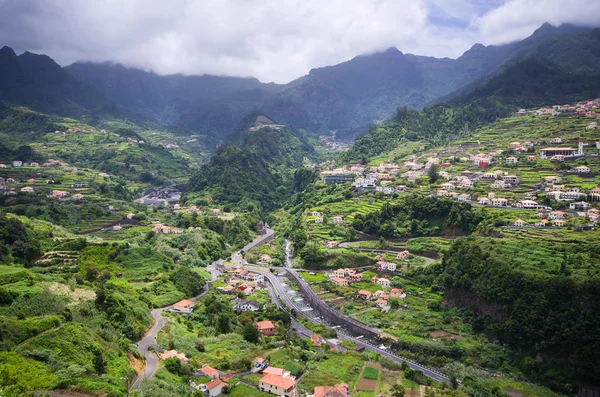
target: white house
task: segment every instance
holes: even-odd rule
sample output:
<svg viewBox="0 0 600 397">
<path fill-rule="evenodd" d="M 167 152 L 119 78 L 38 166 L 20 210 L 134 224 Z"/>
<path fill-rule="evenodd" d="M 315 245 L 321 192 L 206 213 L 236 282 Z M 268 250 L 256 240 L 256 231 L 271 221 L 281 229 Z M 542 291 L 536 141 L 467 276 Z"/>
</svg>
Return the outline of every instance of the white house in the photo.
<svg viewBox="0 0 600 397">
<path fill-rule="evenodd" d="M 578 166 L 574 168 L 574 171 L 577 173 L 590 173 L 590 168 L 588 166 L 582 165 L 583 166 Z"/>
<path fill-rule="evenodd" d="M 233 309 L 235 310 L 248 311 L 256 312 L 260 310 L 261 306 L 259 302 L 255 300 L 244 300 L 240 299 L 235 302 Z"/>
<path fill-rule="evenodd" d="M 378 278 L 377 280 L 377 284 L 384 288 L 388 288 L 390 285 L 390 280 L 386 278 Z"/>
<path fill-rule="evenodd" d="M 571 203 L 569 204 L 569 208 L 572 210 L 587 210 L 589 206 L 589 203 L 582 201 L 578 202 Z"/>
<path fill-rule="evenodd" d="M 471 198 L 471 196 L 470 195 L 465 193 L 458 196 L 458 201 L 465 202 L 469 201 Z"/>
<path fill-rule="evenodd" d="M 508 203 L 508 200 L 504 198 L 493 198 L 491 201 L 491 205 L 493 206 L 502 207 L 506 207 Z"/>
<path fill-rule="evenodd" d="M 519 218 L 514 222 L 514 226 L 519 227 L 524 227 L 526 226 L 526 222 L 523 219 Z"/>
<path fill-rule="evenodd" d="M 509 164 L 514 164 L 518 163 L 518 159 L 515 157 L 514 157 L 510 156 L 512 157 L 507 157 L 506 159 L 506 163 Z"/>
</svg>

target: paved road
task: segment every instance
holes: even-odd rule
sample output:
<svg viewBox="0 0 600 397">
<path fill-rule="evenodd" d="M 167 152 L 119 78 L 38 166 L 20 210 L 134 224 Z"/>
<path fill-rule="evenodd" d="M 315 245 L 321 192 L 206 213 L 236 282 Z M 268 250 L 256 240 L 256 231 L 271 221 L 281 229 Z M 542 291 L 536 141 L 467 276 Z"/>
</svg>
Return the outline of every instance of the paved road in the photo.
<svg viewBox="0 0 600 397">
<path fill-rule="evenodd" d="M 267 227 L 265 228 L 266 232 L 265 234 L 260 236 L 244 247 L 243 247 L 241 251 L 246 252 L 255 247 L 263 244 L 271 239 L 274 235 L 274 230 L 271 229 Z"/>
<path fill-rule="evenodd" d="M 436 381 L 449 383 L 451 380 L 440 372 L 394 354 L 387 350 L 387 348 L 381 348 L 376 341 L 370 341 L 357 335 L 351 335 L 348 331 L 344 330 L 339 327 L 335 327 L 338 338 L 347 340 L 361 344 L 368 350 L 381 354 L 396 362 L 400 363 L 405 362 L 413 369 L 421 371 L 427 376 Z M 267 270 L 262 270 L 252 269 L 262 274 L 272 287 L 269 291 L 272 299 L 279 307 L 285 309 L 295 309 L 298 316 L 314 323 L 321 324 L 333 328 L 331 325 L 326 323 L 323 319 L 309 315 L 290 298 L 281 280 L 275 275 Z M 310 337 L 313 333 L 305 327 L 296 318 L 292 318 L 292 324 L 302 336 Z"/>
<path fill-rule="evenodd" d="M 427 376 L 436 381 L 449 383 L 450 379 L 437 370 L 429 368 L 420 364 L 396 355 L 391 352 L 377 341 L 371 341 L 364 338 L 359 335 L 353 335 L 348 331 L 336 326 L 335 328 L 338 338 L 348 340 L 363 345 L 366 349 L 383 355 L 396 362 L 400 363 L 405 362 L 413 369 L 421 371 Z M 270 271 L 266 269 L 252 269 L 255 271 L 263 274 L 271 286 L 269 292 L 272 299 L 279 307 L 287 311 L 287 309 L 295 309 L 297 313 L 297 317 L 301 317 L 311 322 L 324 325 L 333 328 L 326 320 L 316 316 L 316 311 L 314 310 L 309 314 L 293 300 L 289 296 L 283 284 L 282 280 Z M 310 337 L 313 333 L 305 327 L 295 318 L 292 317 L 292 324 L 301 335 Z M 286 243 L 286 269 L 277 268 L 273 268 L 274 271 L 281 271 L 280 275 L 287 271 L 295 271 L 291 269 L 291 260 L 290 247 Z M 308 306 L 308 298 L 303 302 Z"/>
<path fill-rule="evenodd" d="M 151 314 L 154 320 L 154 324 L 150 330 L 137 344 L 138 350 L 145 358 L 145 368 L 143 374 L 133 379 L 132 386 L 134 388 L 138 388 L 142 379 L 149 379 L 153 377 L 159 366 L 159 357 L 149 349 L 150 347 L 157 348 L 159 347 L 156 341 L 156 337 L 160 331 L 169 320 L 167 317 L 163 317 L 162 313 L 172 307 L 171 305 L 165 307 L 152 310 Z M 207 267 L 207 268 L 211 274 L 211 279 L 207 284 L 203 292 L 191 300 L 195 300 L 205 295 L 210 290 L 210 283 L 216 280 L 219 274 L 214 264 Z"/>
<path fill-rule="evenodd" d="M 162 312 L 166 309 L 163 308 L 151 310 L 151 314 L 154 320 L 154 324 L 150 331 L 146 334 L 138 344 L 138 351 L 143 354 L 146 363 L 144 373 L 136 378 L 131 387 L 138 388 L 140 380 L 144 378 L 149 379 L 154 375 L 158 368 L 159 364 L 159 360 L 156 354 L 150 351 L 150 347 L 157 348 L 156 337 L 160 331 L 168 321 L 168 318 L 162 316 Z"/>
</svg>

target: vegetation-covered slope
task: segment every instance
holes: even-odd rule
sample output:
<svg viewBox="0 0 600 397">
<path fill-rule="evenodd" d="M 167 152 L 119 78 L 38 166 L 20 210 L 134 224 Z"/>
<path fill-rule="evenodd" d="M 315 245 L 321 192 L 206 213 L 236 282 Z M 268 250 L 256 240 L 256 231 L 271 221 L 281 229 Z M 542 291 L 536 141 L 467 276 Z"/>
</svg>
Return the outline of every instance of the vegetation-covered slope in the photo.
<svg viewBox="0 0 600 397">
<path fill-rule="evenodd" d="M 2 141 L 0 148 L 5 163 L 14 160 L 42 162 L 49 159 L 59 160 L 78 167 L 95 169 L 110 174 L 123 176 L 140 182 L 161 181 L 165 182 L 190 173 L 188 162 L 180 157 L 176 157 L 164 147 L 147 142 L 130 128 L 119 128 L 114 131 L 105 132 L 77 120 L 39 113 L 28 109 L 0 105 L 0 137 Z M 146 129 L 133 125 L 137 131 L 146 131 Z M 103 122 L 111 124 L 110 119 Z M 128 126 L 132 124 L 122 124 Z"/>
<path fill-rule="evenodd" d="M 600 96 L 600 75 L 572 74 L 547 61 L 542 61 L 535 58 L 529 58 L 513 65 L 466 95 L 452 99 L 449 103 L 435 105 L 425 108 L 421 111 L 410 110 L 405 107 L 398 108 L 394 117 L 357 139 L 351 149 L 341 157 L 349 161 L 367 160 L 375 156 L 387 153 L 403 143 L 410 141 L 422 140 L 438 145 L 469 134 L 478 127 L 492 122 L 499 118 L 505 117 L 522 107 L 544 106 L 549 103 L 561 104 Z"/>
<path fill-rule="evenodd" d="M 268 125 L 254 130 L 240 131 L 235 140 L 241 142 L 240 146 L 226 145 L 219 147 L 208 163 L 204 165 L 192 176 L 187 187 L 186 200 L 193 202 L 199 198 L 211 200 L 220 203 L 238 205 L 256 202 L 265 209 L 273 209 L 291 194 L 294 170 L 302 166 L 306 156 L 314 155 L 314 149 L 304 138 L 300 138 L 283 127 L 272 127 Z"/>
</svg>

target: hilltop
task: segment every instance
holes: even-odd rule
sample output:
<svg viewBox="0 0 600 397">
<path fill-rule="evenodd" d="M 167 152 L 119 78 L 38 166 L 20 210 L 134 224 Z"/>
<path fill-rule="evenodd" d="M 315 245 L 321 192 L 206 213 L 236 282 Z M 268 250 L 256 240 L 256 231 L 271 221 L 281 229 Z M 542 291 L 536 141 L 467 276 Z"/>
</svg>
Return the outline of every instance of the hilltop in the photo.
<svg viewBox="0 0 600 397">
<path fill-rule="evenodd" d="M 313 145 L 304 137 L 296 135 L 285 126 L 274 122 L 268 117 L 262 114 L 252 114 L 243 120 L 229 139 L 238 145 L 226 144 L 219 147 L 208 163 L 203 165 L 190 179 L 185 197 L 188 202 L 200 199 L 228 205 L 242 206 L 252 203 L 271 211 L 292 192 L 295 170 L 303 166 L 306 159 L 318 157 Z"/>
</svg>

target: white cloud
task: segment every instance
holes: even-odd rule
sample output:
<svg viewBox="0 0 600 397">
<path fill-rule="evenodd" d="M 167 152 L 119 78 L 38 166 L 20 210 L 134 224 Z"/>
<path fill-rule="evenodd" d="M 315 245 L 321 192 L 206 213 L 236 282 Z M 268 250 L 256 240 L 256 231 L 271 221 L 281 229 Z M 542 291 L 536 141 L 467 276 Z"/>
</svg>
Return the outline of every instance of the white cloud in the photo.
<svg viewBox="0 0 600 397">
<path fill-rule="evenodd" d="M 344 0 L 108 0 L 100 1 L 60 0 L 0 0 L 0 45 L 12 45 L 17 52 L 28 50 L 49 55 L 63 65 L 76 61 L 112 61 L 153 70 L 159 73 L 211 74 L 245 76 L 255 76 L 264 81 L 286 82 L 305 74 L 312 68 L 339 63 L 359 54 L 372 52 L 394 46 L 405 52 L 436 56 L 458 57 L 475 42 L 498 43 L 524 38 L 545 21 L 553 23 L 568 22 L 599 24 L 600 1 L 592 0 L 511 0 L 503 3 L 499 0 Z"/>
<path fill-rule="evenodd" d="M 480 38 L 485 44 L 500 44 L 522 39 L 530 35 L 546 21 L 554 25 L 565 23 L 588 26 L 600 26 L 600 1 L 596 0 L 510 0 L 473 21 L 473 28 L 477 30 Z"/>
</svg>

